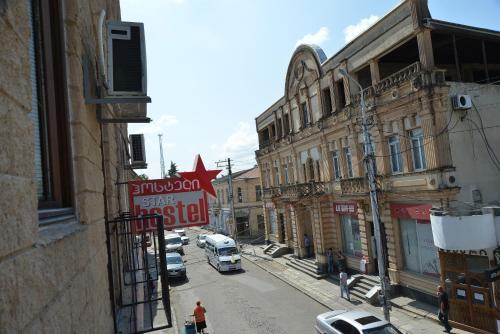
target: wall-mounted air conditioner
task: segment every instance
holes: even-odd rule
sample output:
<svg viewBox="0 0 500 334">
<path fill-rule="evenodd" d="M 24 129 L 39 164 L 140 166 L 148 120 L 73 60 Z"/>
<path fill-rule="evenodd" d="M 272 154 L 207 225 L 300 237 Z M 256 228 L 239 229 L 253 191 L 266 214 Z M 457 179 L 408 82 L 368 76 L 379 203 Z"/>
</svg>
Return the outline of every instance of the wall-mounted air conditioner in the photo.
<svg viewBox="0 0 500 334">
<path fill-rule="evenodd" d="M 147 168 L 145 149 L 144 134 L 130 134 L 129 137 L 131 157 L 131 162 L 130 167 L 134 169 L 143 169 Z"/>
<path fill-rule="evenodd" d="M 453 109 L 458 110 L 464 110 L 469 109 L 472 107 L 472 103 L 471 96 L 469 95 L 465 95 L 460 94 L 452 96 L 452 103 Z"/>
<path fill-rule="evenodd" d="M 125 22 L 108 22 L 108 65 L 107 69 L 108 79 L 108 95 L 113 96 L 146 96 L 147 92 L 146 57 L 144 29 L 143 23 Z"/>
</svg>

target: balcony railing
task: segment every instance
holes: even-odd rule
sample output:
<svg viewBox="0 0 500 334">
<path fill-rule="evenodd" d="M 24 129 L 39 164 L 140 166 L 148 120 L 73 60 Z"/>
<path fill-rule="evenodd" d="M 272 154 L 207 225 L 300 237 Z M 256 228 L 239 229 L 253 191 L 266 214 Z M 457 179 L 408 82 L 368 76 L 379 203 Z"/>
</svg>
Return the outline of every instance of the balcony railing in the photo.
<svg viewBox="0 0 500 334">
<path fill-rule="evenodd" d="M 315 196 L 322 196 L 325 192 L 325 184 L 322 182 L 308 182 L 310 183 L 305 183 L 292 185 L 280 186 L 281 199 L 296 200 L 301 198 L 305 198 Z"/>
<path fill-rule="evenodd" d="M 372 86 L 365 88 L 363 91 L 365 101 L 373 98 L 375 94 L 375 92 L 373 86 Z M 361 100 L 361 93 L 358 93 L 351 96 L 351 102 L 353 106 L 359 105 L 359 104 Z"/>
<path fill-rule="evenodd" d="M 344 179 L 340 180 L 340 182 L 341 194 L 346 195 L 363 195 L 368 193 L 369 191 L 368 183 L 365 177 L 359 177 L 358 178 L 354 178 Z"/>
<path fill-rule="evenodd" d="M 374 85 L 376 95 L 379 94 L 390 89 L 391 88 L 398 85 L 403 82 L 408 81 L 415 78 L 420 75 L 421 69 L 420 62 L 416 62 L 402 69 L 383 79 L 379 82 Z"/>
<path fill-rule="evenodd" d="M 276 187 L 272 187 L 270 188 L 264 188 L 263 191 L 262 198 L 267 200 L 271 199 L 280 195 L 280 189 Z"/>
</svg>

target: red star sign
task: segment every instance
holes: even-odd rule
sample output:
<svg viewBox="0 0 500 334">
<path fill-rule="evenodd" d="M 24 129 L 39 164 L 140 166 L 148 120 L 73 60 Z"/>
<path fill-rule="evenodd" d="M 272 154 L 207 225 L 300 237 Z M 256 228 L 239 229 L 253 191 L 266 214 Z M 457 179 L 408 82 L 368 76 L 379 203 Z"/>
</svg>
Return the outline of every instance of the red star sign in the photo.
<svg viewBox="0 0 500 334">
<path fill-rule="evenodd" d="M 222 170 L 206 170 L 201 157 L 198 153 L 195 159 L 194 170 L 191 172 L 180 172 L 181 177 L 192 181 L 195 180 L 199 180 L 200 188 L 205 191 L 212 196 L 216 197 L 215 191 L 211 182 Z"/>
</svg>

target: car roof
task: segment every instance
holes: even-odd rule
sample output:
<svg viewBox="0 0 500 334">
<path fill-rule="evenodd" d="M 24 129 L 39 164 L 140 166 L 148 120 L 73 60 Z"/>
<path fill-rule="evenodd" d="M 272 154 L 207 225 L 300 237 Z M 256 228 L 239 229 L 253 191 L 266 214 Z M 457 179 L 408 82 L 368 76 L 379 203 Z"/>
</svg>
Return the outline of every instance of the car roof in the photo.
<svg viewBox="0 0 500 334">
<path fill-rule="evenodd" d="M 348 322 L 353 325 L 360 330 L 364 330 L 379 327 L 389 323 L 388 322 L 373 314 L 369 312 L 361 310 L 346 311 L 344 310 L 334 311 L 325 313 L 318 316 L 324 321 L 330 324 L 335 320 L 340 319 Z"/>
<path fill-rule="evenodd" d="M 175 252 L 168 252 L 167 254 L 166 252 L 166 257 L 182 257 L 179 253 Z"/>
<path fill-rule="evenodd" d="M 177 237 L 175 238 L 179 237 L 180 239 L 180 235 L 176 233 L 170 233 L 172 234 L 168 234 L 164 237 L 167 238 L 172 238 Z"/>
<path fill-rule="evenodd" d="M 174 228 L 173 231 L 184 231 L 184 228 Z"/>
</svg>

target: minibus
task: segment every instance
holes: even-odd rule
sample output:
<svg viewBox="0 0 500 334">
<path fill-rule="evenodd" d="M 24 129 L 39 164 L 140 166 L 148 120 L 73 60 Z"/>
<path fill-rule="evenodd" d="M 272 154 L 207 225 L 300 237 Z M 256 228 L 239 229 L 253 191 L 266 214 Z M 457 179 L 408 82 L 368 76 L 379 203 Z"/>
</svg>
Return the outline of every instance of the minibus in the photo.
<svg viewBox="0 0 500 334">
<path fill-rule="evenodd" d="M 208 262 L 219 271 L 241 270 L 241 257 L 239 253 L 234 240 L 221 234 L 215 234 L 213 235 L 207 235 L 205 241 L 205 250 Z"/>
</svg>

